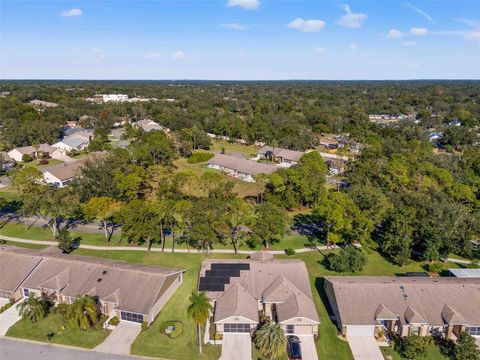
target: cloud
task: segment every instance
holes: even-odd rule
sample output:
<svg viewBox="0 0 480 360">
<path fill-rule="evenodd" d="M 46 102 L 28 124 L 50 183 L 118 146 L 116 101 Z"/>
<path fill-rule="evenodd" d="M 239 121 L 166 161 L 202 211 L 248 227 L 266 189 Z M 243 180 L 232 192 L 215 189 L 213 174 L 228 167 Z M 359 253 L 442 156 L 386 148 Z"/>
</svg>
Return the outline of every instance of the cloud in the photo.
<svg viewBox="0 0 480 360">
<path fill-rule="evenodd" d="M 480 40 L 480 32 L 478 31 L 474 32 L 467 32 L 469 33 L 465 34 L 465 38 L 469 40 Z"/>
<path fill-rule="evenodd" d="M 327 49 L 322 47 L 316 46 L 313 48 L 313 52 L 317 54 L 325 53 L 327 50 Z"/>
<path fill-rule="evenodd" d="M 365 53 L 361 53 L 361 57 L 365 59 L 369 59 L 373 58 L 373 55 L 363 52 Z"/>
<path fill-rule="evenodd" d="M 415 27 L 410 29 L 410 34 L 418 36 L 424 36 L 428 35 L 429 32 L 428 29 L 424 28 L 419 28 Z"/>
<path fill-rule="evenodd" d="M 327 25 L 324 21 L 315 19 L 305 20 L 301 18 L 297 18 L 288 24 L 287 27 L 292 29 L 296 29 L 303 32 L 316 32 L 322 29 Z"/>
<path fill-rule="evenodd" d="M 172 55 L 172 59 L 176 59 L 176 60 L 185 58 L 186 55 L 185 52 L 181 51 L 175 51 Z"/>
<path fill-rule="evenodd" d="M 392 29 L 388 31 L 387 37 L 392 38 L 399 38 L 403 37 L 403 33 L 400 31 L 396 29 Z"/>
<path fill-rule="evenodd" d="M 358 48 L 358 45 L 355 43 L 351 43 L 349 46 L 350 49 L 354 50 Z"/>
<path fill-rule="evenodd" d="M 72 8 L 74 9 L 67 10 L 62 12 L 61 15 L 61 16 L 66 17 L 70 17 L 81 16 L 83 13 L 81 9 L 77 8 Z"/>
<path fill-rule="evenodd" d="M 430 22 L 435 23 L 435 22 L 431 16 L 426 12 L 414 5 L 410 3 L 407 3 L 407 7 L 411 8 L 412 9 L 416 12 L 424 17 Z"/>
<path fill-rule="evenodd" d="M 407 41 L 403 42 L 403 45 L 407 47 L 413 47 L 417 45 L 418 44 L 414 41 Z"/>
<path fill-rule="evenodd" d="M 340 25 L 351 28 L 361 28 L 363 25 L 363 23 L 367 17 L 367 15 L 363 13 L 353 13 L 349 5 L 343 5 L 343 9 L 346 13 L 346 14 L 342 16 L 338 22 Z"/>
<path fill-rule="evenodd" d="M 260 1 L 256 0 L 229 0 L 226 5 L 229 7 L 240 7 L 244 9 L 249 10 L 257 9 L 260 5 Z"/>
<path fill-rule="evenodd" d="M 433 35 L 442 36 L 450 36 L 463 37 L 464 39 L 478 41 L 476 40 L 480 40 L 480 31 L 466 31 L 452 30 L 449 30 L 445 31 L 438 31 L 432 32 Z"/>
<path fill-rule="evenodd" d="M 161 54 L 157 52 L 154 52 L 147 54 L 143 56 L 143 58 L 148 59 L 157 59 L 162 56 L 161 55 Z"/>
<path fill-rule="evenodd" d="M 246 28 L 245 26 L 235 23 L 224 23 L 220 24 L 221 27 L 233 30 L 239 30 L 237 31 L 245 30 Z"/>
</svg>

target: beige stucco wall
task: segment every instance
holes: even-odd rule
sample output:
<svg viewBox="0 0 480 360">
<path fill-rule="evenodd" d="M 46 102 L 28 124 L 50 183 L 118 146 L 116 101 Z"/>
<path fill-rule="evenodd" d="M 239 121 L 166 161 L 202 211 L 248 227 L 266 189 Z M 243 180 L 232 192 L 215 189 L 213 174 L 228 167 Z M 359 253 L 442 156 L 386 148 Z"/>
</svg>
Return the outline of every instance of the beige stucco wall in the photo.
<svg viewBox="0 0 480 360">
<path fill-rule="evenodd" d="M 166 303 L 182 283 L 183 281 L 183 273 L 180 273 L 177 280 L 171 284 L 171 285 L 165 292 L 157 301 L 153 306 L 150 312 L 147 317 L 146 321 L 149 323 L 153 322 L 155 318 L 161 310 Z"/>
</svg>

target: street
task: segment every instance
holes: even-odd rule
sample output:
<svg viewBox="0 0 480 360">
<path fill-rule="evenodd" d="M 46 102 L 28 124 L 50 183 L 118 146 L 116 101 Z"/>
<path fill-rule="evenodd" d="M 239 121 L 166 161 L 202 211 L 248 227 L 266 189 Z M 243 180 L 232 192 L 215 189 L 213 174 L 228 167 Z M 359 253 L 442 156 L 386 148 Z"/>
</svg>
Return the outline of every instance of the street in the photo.
<svg viewBox="0 0 480 360">
<path fill-rule="evenodd" d="M 135 357 L 129 356 L 117 355 L 101 353 L 94 351 L 75 349 L 52 345 L 36 343 L 8 338 L 0 337 L 0 360 L 13 360 L 33 358 L 36 360 L 98 360 L 127 360 L 135 359 Z"/>
</svg>

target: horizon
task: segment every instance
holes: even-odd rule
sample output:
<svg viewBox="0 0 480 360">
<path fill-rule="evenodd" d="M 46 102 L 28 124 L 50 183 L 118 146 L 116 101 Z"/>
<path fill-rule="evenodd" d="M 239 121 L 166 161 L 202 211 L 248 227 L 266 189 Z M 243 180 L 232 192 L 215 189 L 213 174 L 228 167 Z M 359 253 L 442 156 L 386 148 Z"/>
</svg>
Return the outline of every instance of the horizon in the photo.
<svg viewBox="0 0 480 360">
<path fill-rule="evenodd" d="M 64 0 L 26 1 L 1 0 L 0 5 L 1 34 L 0 75 L 1 80 L 98 80 L 235 81 L 367 81 L 464 80 L 480 79 L 480 11 L 476 0 L 448 0 L 440 2 L 431 0 L 401 1 L 308 1 L 241 0 L 177 1 L 84 1 Z"/>
</svg>

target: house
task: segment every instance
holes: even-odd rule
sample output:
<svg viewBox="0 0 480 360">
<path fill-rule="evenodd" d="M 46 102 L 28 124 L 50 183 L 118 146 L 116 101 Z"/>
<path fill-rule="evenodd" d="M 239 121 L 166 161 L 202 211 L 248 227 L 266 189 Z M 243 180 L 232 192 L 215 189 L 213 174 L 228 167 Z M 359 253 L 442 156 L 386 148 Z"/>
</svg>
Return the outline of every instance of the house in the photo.
<svg viewBox="0 0 480 360">
<path fill-rule="evenodd" d="M 480 268 L 461 268 L 457 269 L 448 269 L 450 275 L 459 278 L 480 278 Z"/>
<path fill-rule="evenodd" d="M 325 148 L 328 149 L 336 149 L 339 147 L 340 143 L 338 140 L 328 137 L 322 136 L 319 139 L 319 144 Z"/>
<path fill-rule="evenodd" d="M 35 100 L 31 100 L 30 103 L 31 104 L 35 106 L 44 107 L 51 107 L 53 108 L 58 106 L 58 104 L 52 102 L 42 101 L 44 100 L 33 99 Z"/>
<path fill-rule="evenodd" d="M 319 318 L 313 301 L 308 273 L 304 261 L 298 260 L 274 259 L 271 253 L 260 251 L 251 255 L 249 259 L 242 260 L 210 259 L 203 262 L 201 266 L 198 291 L 205 291 L 213 303 L 213 323 L 217 334 L 232 333 L 248 333 L 253 334 L 262 320 L 267 318 L 281 325 L 286 334 L 309 335 L 318 335 Z"/>
<path fill-rule="evenodd" d="M 55 148 L 45 143 L 44 143 L 42 144 L 41 144 L 36 148 L 32 146 L 28 146 L 15 148 L 11 150 L 7 153 L 9 157 L 16 161 L 17 162 L 22 162 L 23 155 L 28 155 L 34 158 L 37 152 L 41 152 L 49 155 L 55 151 Z"/>
<path fill-rule="evenodd" d="M 149 132 L 154 130 L 163 131 L 167 133 L 171 130 L 167 128 L 150 119 L 143 119 L 132 124 L 136 127 L 140 128 L 145 132 Z"/>
<path fill-rule="evenodd" d="M 223 154 L 217 154 L 207 162 L 207 167 L 219 170 L 231 176 L 247 182 L 255 182 L 255 176 L 261 174 L 269 174 L 278 170 L 278 167 L 272 164 L 266 163 L 260 163 L 253 160 L 249 160 Z"/>
<path fill-rule="evenodd" d="M 73 181 L 78 174 L 81 168 L 86 162 L 81 160 L 71 163 L 65 163 L 56 167 L 47 169 L 43 172 L 43 176 L 46 183 L 56 187 L 64 187 L 68 185 L 72 181 Z"/>
<path fill-rule="evenodd" d="M 118 94 L 102 94 L 101 96 L 104 103 L 109 102 L 123 102 L 128 100 L 128 95 Z"/>
<path fill-rule="evenodd" d="M 428 139 L 431 142 L 435 142 L 442 139 L 443 137 L 443 133 L 439 132 L 433 132 L 429 134 Z"/>
<path fill-rule="evenodd" d="M 257 153 L 257 158 L 263 158 L 272 159 L 274 158 L 280 162 L 277 166 L 285 167 L 289 167 L 298 163 L 300 159 L 304 154 L 303 152 L 281 148 L 276 147 L 274 148 L 270 146 L 263 146 Z"/>
<path fill-rule="evenodd" d="M 61 253 L 50 248 L 41 251 L 30 249 L 0 246 L 0 268 L 9 270 L 3 273 L 0 279 L 0 297 L 16 300 L 34 294 L 38 296 L 42 293 L 55 295 L 55 302 L 71 304 L 77 296 L 89 295 L 98 299 L 100 312 L 110 317 L 116 316 L 123 321 L 138 323 L 146 322 L 151 323 L 182 282 L 184 270 L 151 266 L 147 266 L 119 261 Z"/>
<path fill-rule="evenodd" d="M 13 168 L 16 164 L 15 160 L 9 156 L 7 152 L 0 152 L 0 159 L 1 157 L 0 164 L 1 164 L 0 171 L 7 171 Z"/>
<path fill-rule="evenodd" d="M 93 136 L 93 131 L 80 130 L 76 129 L 72 129 L 74 132 L 70 135 L 66 136 L 60 141 L 52 145 L 55 148 L 64 154 L 73 150 L 78 151 L 84 150 L 89 144 Z"/>
<path fill-rule="evenodd" d="M 386 331 L 392 331 L 402 336 L 413 334 L 422 336 L 435 335 L 451 338 L 458 337 L 463 330 L 471 335 L 480 336 L 480 278 L 430 277 L 340 276 L 325 277 L 324 286 L 337 326 L 342 335 L 347 337 L 360 336 L 378 336 L 381 330 Z"/>
</svg>

